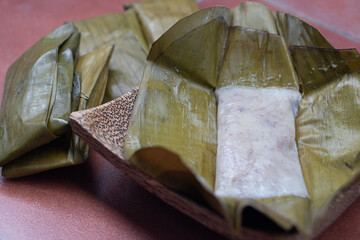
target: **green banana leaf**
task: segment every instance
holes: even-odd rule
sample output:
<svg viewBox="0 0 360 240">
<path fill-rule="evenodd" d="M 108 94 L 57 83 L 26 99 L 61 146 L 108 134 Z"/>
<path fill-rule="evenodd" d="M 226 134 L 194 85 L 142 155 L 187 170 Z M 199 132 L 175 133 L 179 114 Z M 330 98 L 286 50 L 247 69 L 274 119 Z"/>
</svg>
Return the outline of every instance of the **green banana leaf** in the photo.
<svg viewBox="0 0 360 240">
<path fill-rule="evenodd" d="M 181 159 L 165 150 L 150 148 L 147 152 L 148 159 L 139 153 L 134 155 L 131 162 L 140 168 L 149 167 L 153 170 L 147 172 L 154 177 L 158 177 L 167 184 L 186 194 L 195 193 L 196 198 L 211 205 L 218 212 L 224 211 L 220 203 L 212 194 L 215 178 L 214 171 L 216 156 L 216 100 L 213 90 L 208 86 L 215 85 L 218 71 L 219 71 L 227 34 L 227 24 L 224 18 L 219 16 L 219 12 L 223 13 L 225 8 L 214 8 L 213 11 L 207 9 L 190 16 L 191 21 L 183 20 L 179 21 L 181 31 L 167 31 L 162 38 L 169 36 L 174 39 L 178 36 L 179 40 L 170 45 L 162 44 L 166 49 L 156 48 L 148 55 L 155 60 L 146 65 L 144 73 L 128 130 L 126 141 L 124 146 L 126 158 L 130 158 L 133 153 L 140 148 L 159 145 L 164 146 L 181 156 Z M 201 20 L 201 16 L 205 18 L 204 25 L 194 29 L 190 28 L 181 28 L 189 22 Z M 164 161 L 158 161 L 153 157 L 160 154 L 173 157 L 168 161 L 173 163 L 166 166 Z M 191 62 L 188 66 L 183 60 L 185 56 L 190 53 L 193 59 L 187 58 Z M 189 39 L 206 47 L 199 49 L 196 44 L 189 44 Z M 227 22 L 230 22 L 230 15 L 227 9 Z M 192 34 L 183 33 L 185 29 L 189 30 Z M 180 65 L 173 64 L 180 59 Z M 184 131 L 185 127 L 191 131 Z M 188 182 L 184 184 L 176 185 L 183 182 Z M 209 64 L 214 67 L 207 68 Z M 204 112 L 208 107 L 210 111 Z M 173 171 L 167 167 L 173 167 Z M 163 42 L 159 39 L 159 43 Z"/>
<path fill-rule="evenodd" d="M 2 175 L 9 178 L 21 177 L 57 168 L 69 166 L 83 163 L 87 157 L 88 151 L 88 146 L 74 134 L 69 131 L 56 140 L 29 152 L 21 156 L 2 167 Z M 72 95 L 71 100 L 71 112 L 81 110 L 99 105 L 102 101 L 104 95 L 108 72 L 109 60 L 114 46 L 104 46 L 79 58 L 76 68 L 76 73 L 72 82 L 72 89 L 66 89 L 67 93 Z M 74 74 L 74 69 L 64 69 L 64 71 L 69 73 Z M 81 75 L 81 81 L 78 73 Z"/>
<path fill-rule="evenodd" d="M 270 33 L 277 34 L 283 36 L 288 46 L 309 46 L 316 47 L 333 48 L 329 42 L 324 38 L 318 30 L 300 19 L 287 13 L 284 13 L 279 11 L 273 12 L 266 6 L 260 3 L 254 2 L 246 2 L 246 9 L 244 3 L 243 3 L 232 9 L 232 26 L 239 26 L 267 31 Z"/>
<path fill-rule="evenodd" d="M 239 27 L 231 27 L 227 42 L 227 51 L 224 57 L 219 79 L 216 88 L 219 89 L 226 86 L 241 86 L 263 88 L 269 88 L 273 87 L 284 88 L 298 91 L 299 87 L 298 80 L 292 64 L 291 57 L 283 37 L 263 31 Z"/>
<path fill-rule="evenodd" d="M 279 34 L 283 36 L 289 46 L 306 46 L 328 48 L 334 48 L 322 35 L 318 30 L 305 22 L 296 17 L 289 14 L 278 11 L 276 13 L 277 25 Z"/>
<path fill-rule="evenodd" d="M 228 17 L 230 13 L 226 8 L 215 7 L 200 11 L 180 21 L 154 43 L 151 49 L 131 118 L 124 147 L 126 159 L 143 171 L 157 179 L 170 188 L 176 190 L 209 207 L 228 220 L 236 232 L 241 230 L 241 226 L 247 224 L 246 212 L 252 209 L 269 219 L 286 231 L 297 230 L 304 236 L 309 236 L 314 230 L 332 200 L 349 184 L 359 178 L 359 160 L 356 145 L 360 140 L 357 123 L 346 124 L 346 118 L 355 121 L 359 118 L 358 114 L 359 102 L 356 98 L 358 91 L 359 77 L 356 73 L 360 66 L 358 53 L 353 50 L 340 51 L 331 49 L 320 49 L 321 55 L 312 53 L 316 48 L 306 48 L 302 54 L 293 47 L 292 56 L 288 50 L 289 44 L 298 44 L 284 36 L 273 34 L 258 30 L 230 26 Z M 310 199 L 292 196 L 287 196 L 263 199 L 242 199 L 218 198 L 213 194 L 214 186 L 217 143 L 217 134 L 216 119 L 217 105 L 214 90 L 222 86 L 231 85 L 240 85 L 262 87 L 283 87 L 295 90 L 299 89 L 299 78 L 304 95 L 296 122 L 300 161 L 306 183 L 309 188 Z M 310 39 L 300 44 L 328 46 L 324 41 L 315 41 L 319 35 L 317 31 L 309 32 Z M 295 32 L 307 26 L 299 20 L 291 31 Z M 332 68 L 337 69 L 332 72 L 336 80 L 331 82 L 329 75 L 321 76 Z M 339 144 L 352 131 L 350 140 Z M 261 20 L 257 27 L 267 31 L 267 26 L 261 25 Z M 328 144 L 326 139 L 330 139 L 334 135 L 333 144 Z M 314 102 L 318 111 L 312 110 Z M 342 91 L 341 98 L 335 94 Z M 276 26 L 278 30 L 278 21 L 275 17 Z M 333 167 L 330 160 L 335 158 Z M 338 145 L 333 149 L 327 149 L 334 147 L 335 141 Z M 316 175 L 321 167 L 321 175 Z M 311 182 L 316 178 L 316 184 Z M 218 16 L 221 11 L 224 15 Z"/>
<path fill-rule="evenodd" d="M 232 17 L 232 26 L 240 26 L 248 28 L 252 28 L 261 30 L 266 31 L 273 34 L 279 34 L 277 26 L 276 18 L 271 10 L 265 5 L 260 3 L 254 2 L 246 2 L 246 9 L 245 7 L 245 3 L 241 3 L 241 4 L 231 9 Z"/>
<path fill-rule="evenodd" d="M 214 186 L 214 175 L 205 169 L 215 165 L 214 161 L 210 162 L 216 155 L 216 101 L 214 92 L 209 86 L 215 87 L 216 80 L 224 51 L 224 47 L 227 34 L 227 26 L 226 21 L 210 8 L 188 17 L 197 22 L 197 17 L 207 16 L 208 22 L 193 31 L 190 27 L 191 34 L 180 35 L 179 40 L 174 42 L 163 52 L 156 57 L 154 55 L 154 61 L 147 64 L 144 71 L 144 77 L 141 83 L 137 99 L 133 111 L 133 116 L 128 129 L 124 155 L 128 158 L 138 149 L 148 143 L 154 146 L 153 140 L 164 146 L 171 145 L 175 152 L 185 154 L 185 159 L 191 159 L 186 163 L 197 171 L 203 172 L 205 180 L 210 186 Z M 191 63 L 183 69 L 178 65 L 174 65 L 177 59 L 184 61 L 186 54 L 191 54 L 195 59 L 189 59 Z M 197 79 L 197 71 L 209 71 L 202 79 Z M 199 49 L 196 44 L 188 44 L 189 40 L 203 44 L 204 48 Z M 182 131 L 186 124 L 193 127 L 193 131 Z M 192 139 L 187 142 L 182 142 L 181 135 L 186 134 L 185 138 Z M 198 163 L 196 159 L 201 159 L 209 164 Z M 173 33 L 169 31 L 162 36 L 165 38 Z M 209 108 L 213 109 L 206 114 L 203 108 Z M 191 110 L 191 115 L 186 115 L 184 110 Z M 153 124 L 164 124 L 164 126 L 153 127 Z M 209 148 L 213 149 L 205 154 L 201 149 L 205 151 Z M 179 139 L 174 138 L 172 134 L 179 135 Z M 183 126 L 182 121 L 190 121 Z M 172 109 L 172 106 L 182 105 Z M 209 64 L 213 68 L 206 68 Z M 194 65 L 199 67 L 194 69 Z M 211 13 L 215 13 L 212 17 Z"/>
<path fill-rule="evenodd" d="M 325 213 L 332 200 L 346 187 L 353 182 L 360 179 L 360 121 L 360 101 L 359 97 L 360 87 L 360 55 L 355 49 L 342 50 L 302 47 L 294 47 L 292 53 L 295 67 L 302 85 L 303 98 L 300 104 L 298 116 L 296 120 L 296 133 L 300 159 L 302 165 L 304 177 L 311 197 L 309 222 L 314 227 L 321 220 L 321 216 Z"/>
<path fill-rule="evenodd" d="M 114 45 L 106 45 L 93 51 L 80 58 L 75 70 L 81 74 L 81 91 L 78 109 L 76 110 L 82 110 L 100 105 L 102 103 L 105 93 L 107 82 L 108 80 L 109 68 L 112 54 L 114 50 Z M 88 153 L 89 147 L 78 136 L 73 134 L 73 140 L 76 152 L 76 156 L 79 155 L 80 159 L 85 159 L 88 157 Z"/>
<path fill-rule="evenodd" d="M 192 0 L 143 0 L 130 4 L 126 5 L 126 8 L 133 8 L 136 12 L 143 29 L 149 48 L 153 42 L 154 42 L 166 31 L 175 23 L 179 20 L 199 10 L 196 1 Z"/>
<path fill-rule="evenodd" d="M 109 78 L 106 90 L 105 101 L 114 99 L 126 93 L 139 85 L 142 75 L 143 69 L 148 51 L 148 46 L 139 23 L 135 12 L 132 8 L 122 13 L 111 14 L 79 21 L 74 23 L 82 35 L 80 43 L 80 55 L 84 55 L 105 44 L 114 44 L 114 51 L 110 62 L 109 71 Z"/>
<path fill-rule="evenodd" d="M 110 14 L 80 21 L 74 23 L 82 35 L 80 43 L 80 55 L 83 55 L 104 44 L 114 44 L 114 51 L 110 62 L 109 77 L 104 100 L 105 102 L 119 97 L 137 87 L 140 83 L 147 55 L 149 51 L 149 46 L 174 23 L 183 17 L 198 10 L 196 3 L 192 0 L 170 1 L 148 0 L 147 1 L 139 2 L 127 6 L 127 11 L 120 13 Z M 146 38 L 147 34 L 153 36 L 150 40 Z"/>
<path fill-rule="evenodd" d="M 12 64 L 7 72 L 4 93 L 0 115 L 0 167 L 8 163 L 21 155 L 56 139 L 60 135 L 65 133 L 68 129 L 68 118 L 71 111 L 71 92 L 73 72 L 76 54 L 79 41 L 79 34 L 73 24 L 69 23 L 57 29 L 43 38 L 29 49 L 18 59 Z"/>
</svg>

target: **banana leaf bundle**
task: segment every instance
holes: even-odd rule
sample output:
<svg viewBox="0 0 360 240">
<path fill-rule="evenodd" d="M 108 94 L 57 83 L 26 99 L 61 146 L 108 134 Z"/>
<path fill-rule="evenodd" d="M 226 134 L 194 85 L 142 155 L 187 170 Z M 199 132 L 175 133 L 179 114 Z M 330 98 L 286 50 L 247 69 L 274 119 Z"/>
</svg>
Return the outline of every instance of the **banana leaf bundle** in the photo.
<svg viewBox="0 0 360 240">
<path fill-rule="evenodd" d="M 139 10 L 143 14 L 148 16 L 156 14 L 157 9 L 142 7 L 160 3 L 154 0 L 144 3 L 138 3 L 123 13 L 111 14 L 66 24 L 43 38 L 20 57 L 10 68 L 7 74 L 5 90 L 0 117 L 1 121 L 0 166 L 2 166 L 2 174 L 7 177 L 18 177 L 36 173 L 55 168 L 82 163 L 87 158 L 88 146 L 75 135 L 71 133 L 68 123 L 70 112 L 100 105 L 106 92 L 106 101 L 120 96 L 137 86 L 140 82 L 148 49 L 152 42 L 147 42 L 143 32 L 161 34 L 171 26 L 168 18 L 166 21 L 168 25 L 162 25 L 153 29 L 143 29 L 139 19 Z M 174 22 L 198 9 L 194 1 L 168 1 L 162 6 L 173 9 L 168 14 L 173 15 L 172 20 Z M 158 22 L 160 18 L 155 18 L 147 23 Z"/>
<path fill-rule="evenodd" d="M 0 116 L 1 121 L 0 136 L 0 151 L 2 171 L 2 175 L 8 177 L 18 177 L 32 174 L 56 168 L 82 163 L 87 156 L 87 148 L 78 138 L 71 133 L 68 123 L 70 112 L 101 104 L 104 95 L 108 71 L 108 64 L 112 50 L 112 46 L 105 46 L 78 58 L 78 50 L 80 35 L 78 31 L 72 23 L 68 23 L 43 38 L 28 50 L 8 69 Z"/>
<path fill-rule="evenodd" d="M 269 219 L 284 231 L 296 230 L 304 236 L 309 236 L 314 233 L 333 199 L 341 193 L 342 189 L 360 180 L 360 168 L 358 143 L 360 139 L 358 132 L 359 106 L 358 94 L 360 62 L 359 54 L 354 50 L 335 50 L 315 28 L 292 16 L 278 12 L 273 13 L 262 5 L 247 2 L 247 15 L 241 5 L 231 11 L 224 7 L 216 7 L 202 10 L 179 21 L 152 45 L 129 125 L 124 147 L 125 156 L 132 164 L 169 187 L 210 208 L 226 219 L 236 232 L 240 232 L 243 225 L 249 224 L 247 213 L 249 209 L 261 219 Z M 218 142 L 218 103 L 215 92 L 223 86 L 240 86 L 248 87 L 285 88 L 301 92 L 303 98 L 300 103 L 298 116 L 295 121 L 296 139 L 302 173 L 309 197 L 299 196 L 293 194 L 260 198 L 238 198 L 215 195 L 216 169 L 216 162 Z M 254 225 L 262 223 L 258 220 Z M 257 19 L 256 25 L 252 19 Z"/>
<path fill-rule="evenodd" d="M 122 13 L 115 13 L 75 22 L 74 24 L 82 35 L 80 43 L 80 55 L 83 55 L 104 44 L 114 44 L 114 51 L 110 61 L 109 78 L 104 101 L 108 101 L 117 98 L 130 91 L 139 85 L 149 48 L 154 41 L 177 21 L 186 16 L 198 10 L 195 0 L 169 0 L 165 1 L 155 0 L 146 0 L 131 4 L 126 6 L 126 11 Z"/>
<path fill-rule="evenodd" d="M 12 64 L 7 73 L 3 99 L 1 110 L 1 138 L 0 147 L 1 165 L 5 165 L 19 156 L 53 140 L 67 131 L 68 127 L 67 123 L 69 115 L 71 111 L 71 91 L 74 68 L 79 40 L 80 36 L 73 24 L 66 24 L 43 38 L 28 50 L 17 60 Z"/>
</svg>

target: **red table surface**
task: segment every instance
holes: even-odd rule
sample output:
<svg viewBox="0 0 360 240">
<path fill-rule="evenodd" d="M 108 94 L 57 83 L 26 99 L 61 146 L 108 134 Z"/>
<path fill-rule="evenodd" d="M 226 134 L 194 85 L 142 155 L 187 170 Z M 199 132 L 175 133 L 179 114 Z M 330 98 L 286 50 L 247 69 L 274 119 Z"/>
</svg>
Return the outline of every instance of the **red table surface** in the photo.
<svg viewBox="0 0 360 240">
<path fill-rule="evenodd" d="M 13 180 L 0 178 L 0 239 L 223 239 L 219 235 L 179 212 L 146 191 L 94 151 L 90 151 L 90 156 L 87 163 L 79 166 L 61 169 Z M 35 0 L 0 0 L 0 99 L 2 99 L 6 70 L 22 53 L 43 36 L 60 26 L 65 22 L 83 19 L 108 13 L 122 11 L 122 5 L 131 0 L 69 0 L 57 1 Z M 336 48 L 356 48 L 360 51 L 360 1 L 356 0 L 331 1 L 323 0 L 261 0 L 272 8 L 282 10 L 293 14 L 316 26 Z M 360 197 L 317 239 L 360 239 Z M 232 0 L 220 1 L 204 0 L 199 2 L 201 7 L 217 5 L 235 6 L 241 2 Z"/>
</svg>

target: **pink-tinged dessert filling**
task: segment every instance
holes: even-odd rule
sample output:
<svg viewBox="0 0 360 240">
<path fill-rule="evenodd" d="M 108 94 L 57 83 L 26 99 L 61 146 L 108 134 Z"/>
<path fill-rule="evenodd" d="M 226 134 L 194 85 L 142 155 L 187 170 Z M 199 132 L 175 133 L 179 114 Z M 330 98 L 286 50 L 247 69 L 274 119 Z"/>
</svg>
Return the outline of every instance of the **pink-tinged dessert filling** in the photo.
<svg viewBox="0 0 360 240">
<path fill-rule="evenodd" d="M 290 195 L 308 197 L 308 193 L 301 170 L 295 138 L 295 119 L 301 98 L 301 94 L 297 91 L 277 88 L 259 88 L 233 86 L 220 88 L 216 93 L 218 98 L 218 142 L 216 172 L 215 194 L 221 197 L 244 198 L 269 198 Z"/>
</svg>

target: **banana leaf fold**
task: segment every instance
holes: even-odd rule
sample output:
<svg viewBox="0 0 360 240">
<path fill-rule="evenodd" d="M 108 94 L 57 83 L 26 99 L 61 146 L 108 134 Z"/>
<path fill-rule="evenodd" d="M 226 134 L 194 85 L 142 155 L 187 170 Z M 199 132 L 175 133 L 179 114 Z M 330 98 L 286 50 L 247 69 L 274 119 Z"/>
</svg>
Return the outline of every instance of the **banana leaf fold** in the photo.
<svg viewBox="0 0 360 240">
<path fill-rule="evenodd" d="M 109 101 L 118 97 L 138 86 L 140 82 L 144 65 L 148 51 L 148 47 L 140 25 L 135 12 L 132 8 L 122 13 L 115 13 L 74 22 L 74 24 L 82 35 L 79 49 L 80 55 L 86 54 L 103 45 L 110 44 L 114 45 L 114 49 L 109 68 L 109 78 L 105 93 L 105 101 Z"/>
<path fill-rule="evenodd" d="M 166 31 L 179 20 L 199 10 L 197 3 L 193 0 L 165 0 L 167 1 L 159 0 L 143 0 L 124 6 L 128 9 L 134 9 L 138 17 L 143 29 L 149 48 L 153 42 L 154 42 Z"/>
<path fill-rule="evenodd" d="M 243 3 L 232 9 L 232 26 L 240 26 L 262 30 L 283 36 L 288 46 L 307 46 L 329 48 L 333 48 L 331 44 L 327 41 L 317 29 L 298 18 L 290 14 L 279 11 L 273 12 L 265 5 L 255 2 L 246 2 L 246 10 L 245 8 L 245 4 Z"/>
<path fill-rule="evenodd" d="M 193 0 L 170 0 L 166 1 L 154 0 L 146 0 L 127 5 L 124 13 L 115 13 L 83 20 L 74 23 L 82 35 L 80 43 L 80 55 L 83 55 L 104 44 L 114 44 L 114 49 L 109 68 L 109 78 L 105 94 L 105 101 L 109 101 L 119 97 L 137 87 L 140 83 L 149 48 L 154 41 L 177 21 L 186 16 L 198 10 L 197 3 Z"/>
<path fill-rule="evenodd" d="M 295 47 L 291 49 L 295 67 L 302 85 L 303 97 L 299 107 L 298 117 L 296 121 L 297 130 L 296 135 L 301 163 L 311 199 L 309 213 L 309 223 L 315 225 L 326 211 L 333 198 L 352 183 L 360 180 L 360 150 L 359 146 L 360 140 L 359 134 L 360 124 L 358 120 L 360 116 L 360 101 L 359 97 L 360 87 L 360 55 L 355 49 L 342 50 L 302 47 Z"/>
</svg>

